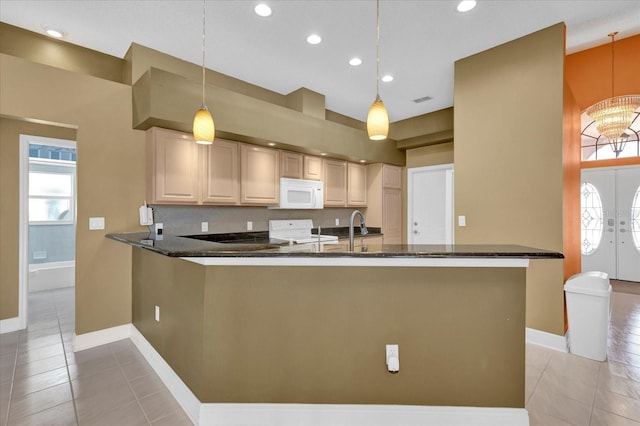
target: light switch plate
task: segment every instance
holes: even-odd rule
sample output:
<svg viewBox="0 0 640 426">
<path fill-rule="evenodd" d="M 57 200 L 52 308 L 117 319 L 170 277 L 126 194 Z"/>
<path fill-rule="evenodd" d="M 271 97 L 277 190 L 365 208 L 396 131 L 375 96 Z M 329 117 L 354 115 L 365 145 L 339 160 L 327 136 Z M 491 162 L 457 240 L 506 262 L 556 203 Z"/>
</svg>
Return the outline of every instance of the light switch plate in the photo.
<svg viewBox="0 0 640 426">
<path fill-rule="evenodd" d="M 251 221 L 247 221 L 247 231 L 252 231 L 253 229 L 253 222 Z"/>
<path fill-rule="evenodd" d="M 208 232 L 208 222 L 201 222 L 201 232 Z"/>
<path fill-rule="evenodd" d="M 461 227 L 465 227 L 466 225 L 466 216 L 460 215 L 462 216 L 458 216 L 458 226 Z"/>
<path fill-rule="evenodd" d="M 103 230 L 105 227 L 105 218 L 103 217 L 90 217 L 89 220 L 89 229 L 92 230 Z"/>
</svg>

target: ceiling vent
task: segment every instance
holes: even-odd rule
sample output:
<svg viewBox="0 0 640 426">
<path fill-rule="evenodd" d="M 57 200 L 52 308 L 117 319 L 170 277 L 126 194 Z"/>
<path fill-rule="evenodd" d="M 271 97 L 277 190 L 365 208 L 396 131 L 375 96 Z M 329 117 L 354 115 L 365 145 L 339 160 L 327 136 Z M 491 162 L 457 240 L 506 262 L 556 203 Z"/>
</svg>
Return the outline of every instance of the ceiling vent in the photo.
<svg viewBox="0 0 640 426">
<path fill-rule="evenodd" d="M 428 96 L 423 96 L 425 97 L 418 98 L 413 100 L 414 103 L 420 103 L 433 99 L 432 97 Z"/>
</svg>

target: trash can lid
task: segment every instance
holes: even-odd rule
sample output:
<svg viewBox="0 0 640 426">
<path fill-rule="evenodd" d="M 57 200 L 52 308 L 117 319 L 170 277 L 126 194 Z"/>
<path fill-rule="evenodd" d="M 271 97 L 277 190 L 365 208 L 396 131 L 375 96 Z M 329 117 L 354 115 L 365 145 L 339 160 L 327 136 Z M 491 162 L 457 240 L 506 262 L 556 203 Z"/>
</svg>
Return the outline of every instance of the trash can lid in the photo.
<svg viewBox="0 0 640 426">
<path fill-rule="evenodd" d="M 608 275 L 607 273 L 596 271 L 589 271 L 573 275 L 569 278 L 564 286 L 564 290 L 569 292 L 576 293 L 589 294 L 597 296 L 605 296 L 610 293 L 611 288 Z"/>
</svg>

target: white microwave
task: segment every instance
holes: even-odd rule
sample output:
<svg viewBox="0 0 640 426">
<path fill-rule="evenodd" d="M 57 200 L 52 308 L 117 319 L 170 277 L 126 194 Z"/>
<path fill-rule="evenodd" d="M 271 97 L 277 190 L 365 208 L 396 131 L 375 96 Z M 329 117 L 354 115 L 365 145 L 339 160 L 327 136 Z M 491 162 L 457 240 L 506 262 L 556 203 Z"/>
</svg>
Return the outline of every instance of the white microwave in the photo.
<svg viewBox="0 0 640 426">
<path fill-rule="evenodd" d="M 285 178 L 280 178 L 280 205 L 276 208 L 287 209 L 322 209 L 324 201 L 324 183 L 319 181 Z"/>
</svg>

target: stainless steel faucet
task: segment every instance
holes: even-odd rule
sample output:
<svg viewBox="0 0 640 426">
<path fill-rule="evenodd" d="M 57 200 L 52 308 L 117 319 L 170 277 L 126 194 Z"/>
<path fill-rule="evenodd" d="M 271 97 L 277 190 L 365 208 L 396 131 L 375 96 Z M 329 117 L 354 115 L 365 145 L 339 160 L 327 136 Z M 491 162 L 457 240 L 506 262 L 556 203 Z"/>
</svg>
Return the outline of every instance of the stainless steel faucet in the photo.
<svg viewBox="0 0 640 426">
<path fill-rule="evenodd" d="M 354 247 L 354 221 L 356 216 L 359 216 L 361 232 L 361 235 L 366 235 L 368 232 L 367 228 L 366 228 L 364 215 L 358 210 L 354 210 L 350 216 L 349 229 L 349 251 L 353 251 Z"/>
</svg>

